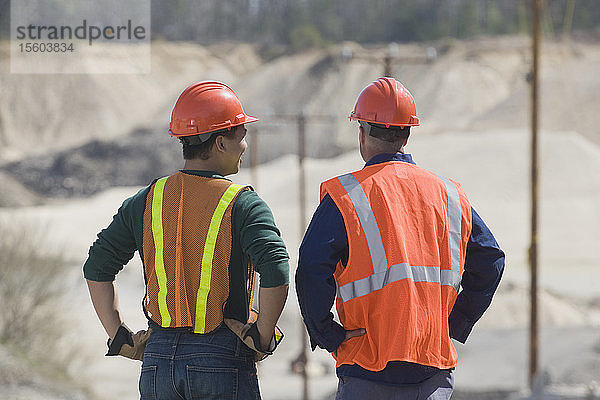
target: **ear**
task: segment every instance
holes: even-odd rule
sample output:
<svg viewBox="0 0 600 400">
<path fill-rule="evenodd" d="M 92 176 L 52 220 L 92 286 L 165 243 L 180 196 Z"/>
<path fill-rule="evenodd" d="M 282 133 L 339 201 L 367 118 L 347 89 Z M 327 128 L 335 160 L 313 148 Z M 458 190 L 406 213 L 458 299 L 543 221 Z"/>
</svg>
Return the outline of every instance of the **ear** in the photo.
<svg viewBox="0 0 600 400">
<path fill-rule="evenodd" d="M 221 152 L 226 151 L 225 139 L 223 135 L 219 135 L 215 138 L 215 142 L 214 147 L 215 147 L 217 151 Z"/>
<path fill-rule="evenodd" d="M 361 156 L 365 162 L 369 160 L 366 154 L 367 150 L 367 136 L 365 131 L 361 125 L 359 128 L 359 149 Z"/>
<path fill-rule="evenodd" d="M 363 127 L 359 125 L 359 140 L 360 144 L 364 145 L 366 137 L 366 134 Z"/>
</svg>

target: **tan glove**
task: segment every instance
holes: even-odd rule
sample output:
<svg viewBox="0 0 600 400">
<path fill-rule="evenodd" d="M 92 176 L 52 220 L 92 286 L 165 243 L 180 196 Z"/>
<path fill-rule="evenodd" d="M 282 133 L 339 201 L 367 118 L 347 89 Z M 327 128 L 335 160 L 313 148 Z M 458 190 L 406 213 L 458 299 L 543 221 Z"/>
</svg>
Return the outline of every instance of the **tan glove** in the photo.
<svg viewBox="0 0 600 400">
<path fill-rule="evenodd" d="M 146 343 L 151 333 L 151 329 L 145 330 L 141 330 L 134 334 L 132 332 L 127 326 L 123 323 L 119 328 L 113 340 L 108 339 L 108 351 L 107 356 L 121 355 L 121 356 L 135 360 L 143 360 L 143 357 Z"/>
<path fill-rule="evenodd" d="M 132 335 L 133 345 L 125 344 L 120 348 L 119 355 L 135 360 L 143 360 L 144 350 L 145 352 L 146 343 L 151 333 L 150 329 L 146 330 L 141 330 L 136 333 Z"/>
<path fill-rule="evenodd" d="M 260 347 L 260 335 L 255 322 L 252 322 L 245 324 L 234 319 L 225 318 L 224 321 L 231 331 L 237 335 L 242 340 L 246 346 L 255 351 L 255 361 L 260 361 L 272 354 L 283 338 L 283 332 L 276 326 L 267 350 Z"/>
</svg>

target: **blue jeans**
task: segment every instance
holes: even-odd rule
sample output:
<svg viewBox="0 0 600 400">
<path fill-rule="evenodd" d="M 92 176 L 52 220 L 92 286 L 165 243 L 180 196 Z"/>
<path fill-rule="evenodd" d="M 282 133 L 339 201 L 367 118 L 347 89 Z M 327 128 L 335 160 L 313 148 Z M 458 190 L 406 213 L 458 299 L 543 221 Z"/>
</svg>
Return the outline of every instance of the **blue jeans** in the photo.
<svg viewBox="0 0 600 400">
<path fill-rule="evenodd" d="M 453 389 L 453 370 L 443 370 L 430 378 L 418 384 L 404 385 L 389 385 L 363 379 L 345 376 L 340 376 L 335 400 L 358 400 L 369 399 L 376 400 L 380 399 L 393 400 L 446 400 L 450 399 Z"/>
<path fill-rule="evenodd" d="M 225 399 L 230 400 L 261 399 L 253 353 L 238 337 L 223 324 L 208 334 L 195 334 L 185 331 L 154 330 L 150 336 L 145 349 L 139 384 L 141 400 L 152 399 L 160 400 L 173 399 Z"/>
</svg>

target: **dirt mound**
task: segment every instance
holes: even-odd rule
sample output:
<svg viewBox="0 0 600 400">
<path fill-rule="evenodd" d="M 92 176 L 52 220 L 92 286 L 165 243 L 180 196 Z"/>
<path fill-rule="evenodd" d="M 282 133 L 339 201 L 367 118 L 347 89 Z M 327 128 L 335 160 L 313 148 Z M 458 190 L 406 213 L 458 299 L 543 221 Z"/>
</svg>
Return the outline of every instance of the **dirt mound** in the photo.
<svg viewBox="0 0 600 400">
<path fill-rule="evenodd" d="M 56 74 L 38 75 L 9 74 L 7 43 L 0 44 L 0 81 L 3 95 L 0 99 L 0 160 L 16 159 L 31 155 L 45 154 L 80 145 L 92 140 L 107 140 L 129 134 L 136 129 L 146 127 L 155 128 L 155 119 L 159 121 L 162 128 L 168 126 L 170 107 L 182 88 L 193 82 L 208 78 L 232 81 L 239 71 L 234 72 L 228 67 L 231 63 L 216 56 L 205 48 L 191 44 L 154 42 L 152 46 L 152 73 L 147 75 L 125 74 L 117 75 L 113 74 L 67 75 Z"/>
<path fill-rule="evenodd" d="M 530 41 L 527 37 L 509 37 L 437 44 L 439 56 L 433 63 L 415 62 L 415 58 L 425 59 L 428 48 L 424 45 L 397 45 L 398 58 L 393 67 L 392 74 L 403 82 L 414 95 L 422 125 L 415 130 L 422 134 L 464 130 L 476 132 L 491 130 L 529 128 L 530 99 L 528 77 L 531 62 Z M 327 134 L 312 140 L 317 141 L 335 137 L 337 143 L 347 148 L 355 146 L 354 125 L 349 123 L 347 117 L 360 90 L 383 73 L 382 57 L 387 52 L 381 47 L 365 48 L 355 44 L 346 44 L 319 51 L 312 51 L 277 59 L 254 70 L 235 85 L 256 115 L 267 117 L 304 111 L 309 115 L 331 116 L 333 120 Z M 542 128 L 553 131 L 575 131 L 600 144 L 600 136 L 595 128 L 600 122 L 600 116 L 596 111 L 600 105 L 600 77 L 595 73 L 600 57 L 600 46 L 580 43 L 560 43 L 546 42 L 542 48 L 541 94 L 542 98 L 540 117 Z M 341 56 L 345 52 L 354 54 L 351 58 Z M 291 124 L 288 130 L 295 131 Z M 269 126 L 260 128 L 268 131 Z"/>
<path fill-rule="evenodd" d="M 311 115 L 332 116 L 326 132 L 312 139 L 316 147 L 336 143 L 348 148 L 356 143 L 347 118 L 357 94 L 364 86 L 383 73 L 382 58 L 388 46 L 363 47 L 352 43 L 280 57 L 265 63 L 252 46 L 227 43 L 206 48 L 195 44 L 162 42 L 152 42 L 152 73 L 147 75 L 31 75 L 9 74 L 7 43 L 0 46 L 0 85 L 4 89 L 0 104 L 0 161 L 74 147 L 95 139 L 104 140 L 122 136 L 138 128 L 163 129 L 167 126 L 171 107 L 179 92 L 189 83 L 205 79 L 218 79 L 230 83 L 241 96 L 248 112 L 258 115 L 264 123 L 262 130 L 288 137 L 296 135 L 295 122 L 288 121 L 282 126 L 269 123 L 281 114 L 296 114 L 302 110 Z M 437 43 L 439 57 L 432 63 L 414 62 L 415 58 L 424 58 L 428 50 L 426 45 L 406 44 L 395 46 L 398 56 L 392 71 L 414 94 L 422 123 L 421 132 L 443 132 L 449 130 L 484 130 L 529 127 L 529 91 L 526 79 L 530 66 L 530 40 L 523 36 Z M 595 72 L 600 59 L 600 46 L 575 42 L 557 43 L 545 41 L 542 47 L 542 127 L 552 130 L 575 130 L 600 143 L 600 136 L 595 128 L 600 122 L 600 114 L 594 111 L 600 106 L 600 76 Z"/>
<path fill-rule="evenodd" d="M 597 111 L 600 105 L 600 76 L 595 72 L 600 61 L 600 46 L 568 42 L 566 43 L 544 43 L 542 48 L 541 69 L 541 88 L 540 119 L 542 128 L 555 131 L 577 131 L 596 143 L 600 143 L 600 137 L 597 128 L 600 122 L 600 116 Z M 525 127 L 529 125 L 530 91 L 529 87 L 523 79 L 517 79 L 509 86 L 510 90 L 487 110 L 475 116 L 468 129 L 475 130 L 492 127 Z M 482 61 L 503 58 L 508 55 L 496 51 L 480 56 Z M 520 63 L 514 70 L 526 72 L 529 57 L 524 54 Z M 489 62 L 493 69 L 497 62 Z"/>
</svg>

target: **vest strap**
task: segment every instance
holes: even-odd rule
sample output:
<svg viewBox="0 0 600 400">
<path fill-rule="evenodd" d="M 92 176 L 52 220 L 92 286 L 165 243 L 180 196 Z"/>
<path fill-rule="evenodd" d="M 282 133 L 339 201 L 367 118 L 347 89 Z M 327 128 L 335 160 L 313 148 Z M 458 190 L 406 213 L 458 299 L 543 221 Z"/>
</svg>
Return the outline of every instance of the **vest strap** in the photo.
<svg viewBox="0 0 600 400">
<path fill-rule="evenodd" d="M 374 273 L 384 273 L 388 268 L 388 263 L 379 228 L 369 201 L 362 187 L 356 177 L 351 173 L 340 176 L 338 179 L 344 189 L 348 194 L 357 213 L 367 241 L 374 270 Z"/>
<path fill-rule="evenodd" d="M 209 292 L 211 283 L 213 260 L 217 238 L 222 220 L 226 210 L 237 194 L 241 190 L 246 186 L 233 184 L 224 192 L 214 212 L 210 223 L 202 257 L 200 283 L 197 294 L 194 333 L 205 333 L 206 325 L 206 312 Z"/>
<path fill-rule="evenodd" d="M 446 188 L 448 201 L 447 203 L 448 207 L 449 240 L 451 261 L 451 271 L 459 277 L 458 281 L 454 287 L 458 292 L 460 282 L 460 254 L 461 232 L 462 209 L 461 208 L 460 199 L 456 185 L 446 178 L 438 175 L 438 176 L 443 182 Z"/>
<path fill-rule="evenodd" d="M 161 327 L 169 327 L 171 322 L 171 317 L 168 310 L 166 299 L 167 293 L 166 274 L 164 265 L 163 252 L 164 243 L 163 236 L 163 228 L 162 215 L 164 188 L 168 177 L 164 177 L 157 180 L 154 187 L 152 205 L 152 232 L 154 241 L 155 253 L 155 269 L 159 287 L 158 300 L 159 309 L 161 317 Z"/>
</svg>

